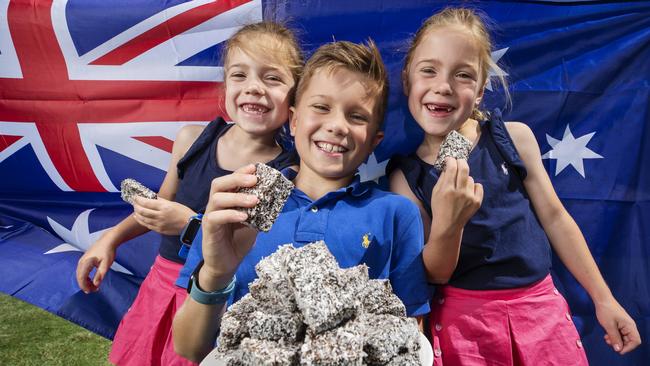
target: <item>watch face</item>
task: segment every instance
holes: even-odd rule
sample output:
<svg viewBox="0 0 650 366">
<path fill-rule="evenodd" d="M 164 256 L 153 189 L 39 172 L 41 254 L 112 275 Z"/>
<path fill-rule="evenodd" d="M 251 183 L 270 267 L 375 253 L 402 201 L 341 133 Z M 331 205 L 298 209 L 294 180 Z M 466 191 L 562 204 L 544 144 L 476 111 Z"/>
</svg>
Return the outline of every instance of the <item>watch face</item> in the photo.
<svg viewBox="0 0 650 366">
<path fill-rule="evenodd" d="M 192 218 L 187 225 L 182 234 L 180 239 L 183 244 L 189 246 L 191 245 L 199 229 L 201 224 L 201 220 L 194 218 Z"/>
</svg>

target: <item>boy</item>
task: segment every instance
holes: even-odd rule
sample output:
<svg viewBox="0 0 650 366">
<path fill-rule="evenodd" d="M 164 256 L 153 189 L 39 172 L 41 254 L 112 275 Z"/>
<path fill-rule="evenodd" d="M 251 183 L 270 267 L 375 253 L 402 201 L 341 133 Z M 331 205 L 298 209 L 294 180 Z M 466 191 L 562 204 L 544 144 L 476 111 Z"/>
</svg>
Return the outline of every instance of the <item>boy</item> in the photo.
<svg viewBox="0 0 650 366">
<path fill-rule="evenodd" d="M 186 263 L 186 269 L 196 265 L 202 241 L 203 264 L 197 268 L 191 281 L 192 293 L 178 312 L 173 325 L 176 352 L 199 362 L 213 347 L 226 300 L 236 301 L 248 292 L 248 286 L 256 277 L 254 267 L 259 260 L 271 254 L 282 244 L 291 243 L 297 247 L 323 239 L 343 269 L 363 263 L 368 265 L 370 278 L 388 278 L 396 294 L 404 302 L 408 316 L 420 316 L 429 312 L 429 294 L 421 257 L 423 228 L 418 210 L 408 199 L 379 190 L 374 183 L 360 183 L 355 171 L 384 137 L 380 130 L 388 95 L 387 75 L 380 54 L 372 41 L 367 46 L 344 42 L 335 42 L 320 47 L 308 61 L 296 91 L 296 106 L 291 108 L 290 127 L 300 159 L 299 173 L 288 170 L 288 177 L 294 181 L 295 187 L 276 222 L 268 233 L 256 233 L 240 224 L 247 215 L 235 208 L 255 206 L 257 197 L 235 192 L 239 187 L 250 187 L 256 184 L 255 166 L 247 166 L 230 175 L 215 179 L 202 225 L 202 237 L 197 238 Z"/>
</svg>

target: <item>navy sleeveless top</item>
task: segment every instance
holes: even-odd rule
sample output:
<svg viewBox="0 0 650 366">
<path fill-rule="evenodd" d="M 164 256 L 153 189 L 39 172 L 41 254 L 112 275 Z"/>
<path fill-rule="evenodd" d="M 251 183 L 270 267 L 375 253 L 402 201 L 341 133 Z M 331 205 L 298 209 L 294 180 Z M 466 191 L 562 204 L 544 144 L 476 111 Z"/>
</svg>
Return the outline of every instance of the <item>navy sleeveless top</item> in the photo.
<svg viewBox="0 0 650 366">
<path fill-rule="evenodd" d="M 480 208 L 464 227 L 457 267 L 449 280 L 449 284 L 456 287 L 472 290 L 506 289 L 525 286 L 537 282 L 549 274 L 551 266 L 551 253 L 549 241 L 534 211 L 523 182 L 527 173 L 502 120 L 500 111 L 495 110 L 486 121 L 481 122 L 481 133 L 478 141 L 468 158 L 470 174 L 477 183 L 482 183 L 484 190 L 484 197 Z M 432 190 L 439 176 L 437 170 L 414 154 L 407 156 L 397 156 L 392 159 L 387 169 L 388 173 L 397 168 L 402 170 L 411 190 L 422 203 L 427 212 L 431 215 L 431 198 Z"/>
<path fill-rule="evenodd" d="M 209 123 L 178 163 L 177 167 L 179 180 L 178 188 L 175 197 L 175 201 L 185 205 L 195 211 L 200 213 L 204 212 L 207 203 L 211 182 L 214 178 L 233 173 L 221 168 L 217 163 L 216 157 L 218 139 L 233 125 L 227 123 L 221 118 L 217 118 Z M 185 259 L 181 258 L 178 254 L 181 245 L 179 235 L 162 235 L 159 253 L 164 258 L 179 263 L 184 263 Z M 278 156 L 266 164 L 276 169 L 280 170 L 290 166 L 298 164 L 298 156 L 295 150 L 283 150 Z"/>
</svg>

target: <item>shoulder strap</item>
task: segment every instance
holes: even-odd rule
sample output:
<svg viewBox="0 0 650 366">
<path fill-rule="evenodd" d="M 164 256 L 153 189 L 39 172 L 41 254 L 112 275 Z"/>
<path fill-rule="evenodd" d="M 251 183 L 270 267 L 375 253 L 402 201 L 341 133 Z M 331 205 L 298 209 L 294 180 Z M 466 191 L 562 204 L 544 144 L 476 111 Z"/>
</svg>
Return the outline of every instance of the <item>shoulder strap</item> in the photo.
<svg viewBox="0 0 650 366">
<path fill-rule="evenodd" d="M 498 151 L 507 164 L 511 166 L 522 181 L 527 177 L 527 171 L 523 162 L 520 157 L 503 121 L 501 112 L 498 108 L 491 112 L 487 121 L 490 132 L 495 142 Z"/>
<path fill-rule="evenodd" d="M 408 156 L 396 155 L 389 161 L 386 170 L 386 175 L 390 175 L 395 169 L 400 169 L 404 175 L 409 187 L 413 193 L 421 202 L 426 211 L 431 215 L 430 198 L 432 194 L 425 194 L 424 190 L 425 186 L 430 186 L 429 178 L 434 178 L 427 176 L 430 174 L 428 170 L 418 162 L 418 160 L 413 154 Z M 436 176 L 434 180 L 438 180 Z M 432 189 L 433 186 L 428 187 Z"/>
<path fill-rule="evenodd" d="M 274 159 L 268 163 L 269 166 L 277 170 L 282 170 L 286 168 L 294 165 L 298 165 L 300 161 L 299 157 L 295 149 L 293 148 L 286 149 L 285 147 L 282 147 L 283 151 Z"/>
</svg>

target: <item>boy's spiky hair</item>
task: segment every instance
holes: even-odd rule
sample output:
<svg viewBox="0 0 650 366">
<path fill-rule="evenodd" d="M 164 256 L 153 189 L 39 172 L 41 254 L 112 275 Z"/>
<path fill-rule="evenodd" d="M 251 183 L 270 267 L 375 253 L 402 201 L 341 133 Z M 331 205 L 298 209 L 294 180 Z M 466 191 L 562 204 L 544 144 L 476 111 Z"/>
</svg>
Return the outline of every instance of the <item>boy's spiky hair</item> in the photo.
<svg viewBox="0 0 650 366">
<path fill-rule="evenodd" d="M 311 79 L 317 70 L 325 68 L 329 71 L 334 71 L 339 68 L 363 74 L 371 82 L 368 89 L 368 95 L 375 98 L 374 113 L 380 126 L 383 121 L 388 99 L 389 89 L 388 75 L 378 49 L 373 41 L 369 39 L 366 44 L 358 44 L 346 41 L 339 41 L 328 43 L 318 48 L 314 54 L 310 57 L 305 66 L 296 90 L 296 105 L 302 94 L 307 88 Z"/>
</svg>

